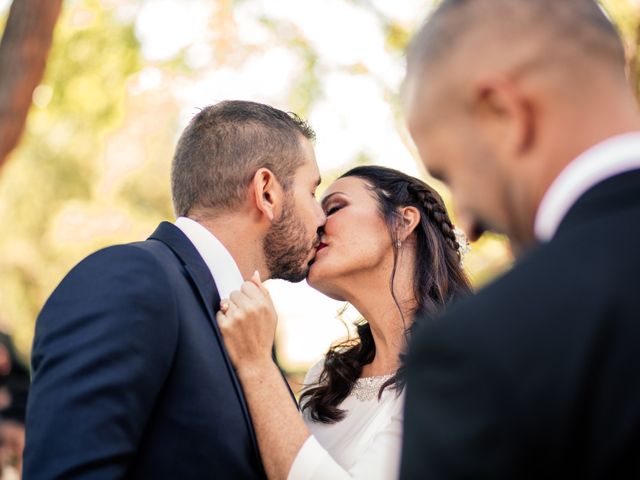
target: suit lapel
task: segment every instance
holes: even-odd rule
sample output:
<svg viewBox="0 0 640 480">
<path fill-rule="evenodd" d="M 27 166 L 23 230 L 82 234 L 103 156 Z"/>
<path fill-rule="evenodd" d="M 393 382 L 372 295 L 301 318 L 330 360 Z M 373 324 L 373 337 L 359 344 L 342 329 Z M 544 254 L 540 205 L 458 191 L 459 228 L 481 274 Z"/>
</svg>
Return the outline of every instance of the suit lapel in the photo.
<svg viewBox="0 0 640 480">
<path fill-rule="evenodd" d="M 149 239 L 157 240 L 168 246 L 182 262 L 186 270 L 193 281 L 195 289 L 202 300 L 219 345 L 224 357 L 226 366 L 232 379 L 233 385 L 240 403 L 255 452 L 258 458 L 258 464 L 262 465 L 259 455 L 258 445 L 245 398 L 234 369 L 228 355 L 219 329 L 215 319 L 215 315 L 219 309 L 220 297 L 210 271 L 197 250 L 180 229 L 168 222 L 162 222 Z"/>
</svg>

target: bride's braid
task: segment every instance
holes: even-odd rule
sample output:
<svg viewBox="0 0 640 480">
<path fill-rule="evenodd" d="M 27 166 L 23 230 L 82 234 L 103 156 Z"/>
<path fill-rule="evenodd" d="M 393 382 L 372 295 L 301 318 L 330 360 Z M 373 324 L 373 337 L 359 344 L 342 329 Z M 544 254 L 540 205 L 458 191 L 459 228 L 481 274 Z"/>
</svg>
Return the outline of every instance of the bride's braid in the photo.
<svg viewBox="0 0 640 480">
<path fill-rule="evenodd" d="M 432 190 L 422 183 L 414 182 L 410 181 L 407 187 L 407 189 L 416 199 L 419 204 L 424 208 L 424 212 L 428 215 L 430 219 L 439 229 L 448 245 L 460 256 L 460 246 L 457 239 L 453 225 L 445 208 L 441 198 Z"/>
</svg>

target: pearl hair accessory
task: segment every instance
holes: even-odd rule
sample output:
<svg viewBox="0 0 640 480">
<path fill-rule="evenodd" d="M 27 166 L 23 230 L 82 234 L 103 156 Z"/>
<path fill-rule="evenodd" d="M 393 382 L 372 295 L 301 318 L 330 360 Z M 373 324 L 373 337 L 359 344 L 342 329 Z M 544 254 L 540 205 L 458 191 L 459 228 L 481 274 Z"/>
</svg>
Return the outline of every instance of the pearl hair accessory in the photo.
<svg viewBox="0 0 640 480">
<path fill-rule="evenodd" d="M 461 261 L 463 260 L 465 255 L 471 251 L 471 247 L 469 242 L 464 232 L 460 228 L 455 227 L 453 231 L 455 235 L 458 246 L 459 244 L 458 250 Z"/>
</svg>

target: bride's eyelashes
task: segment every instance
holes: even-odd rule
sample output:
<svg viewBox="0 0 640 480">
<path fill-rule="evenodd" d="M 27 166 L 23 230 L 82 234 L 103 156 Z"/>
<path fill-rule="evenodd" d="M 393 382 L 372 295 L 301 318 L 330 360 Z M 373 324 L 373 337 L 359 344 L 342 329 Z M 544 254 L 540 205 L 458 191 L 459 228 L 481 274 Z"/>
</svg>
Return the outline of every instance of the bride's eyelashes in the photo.
<svg viewBox="0 0 640 480">
<path fill-rule="evenodd" d="M 326 209 L 325 215 L 328 216 L 329 216 L 336 212 L 344 207 L 344 205 L 338 204 L 334 205 L 333 205 Z"/>
</svg>

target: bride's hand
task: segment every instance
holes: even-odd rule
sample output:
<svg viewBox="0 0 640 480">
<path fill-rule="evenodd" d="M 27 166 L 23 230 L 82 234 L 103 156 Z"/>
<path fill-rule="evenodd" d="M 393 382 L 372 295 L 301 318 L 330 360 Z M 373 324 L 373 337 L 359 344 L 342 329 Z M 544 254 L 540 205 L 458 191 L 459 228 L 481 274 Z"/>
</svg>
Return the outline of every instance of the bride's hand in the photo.
<svg viewBox="0 0 640 480">
<path fill-rule="evenodd" d="M 240 291 L 231 292 L 229 299 L 224 299 L 221 303 L 221 309 L 216 316 L 227 350 L 236 370 L 258 368 L 272 363 L 272 349 L 277 321 L 277 316 L 269 293 L 262 284 L 257 270 L 250 281 L 244 281 Z"/>
</svg>

